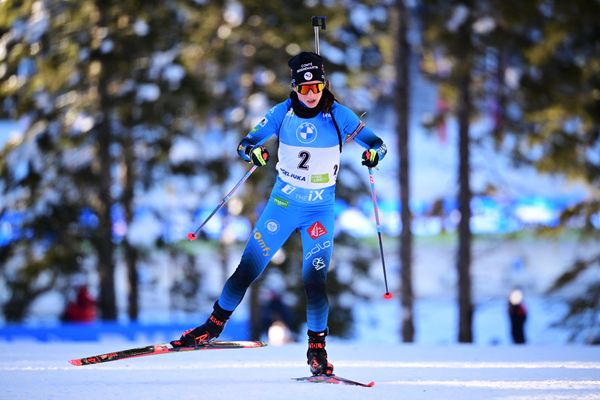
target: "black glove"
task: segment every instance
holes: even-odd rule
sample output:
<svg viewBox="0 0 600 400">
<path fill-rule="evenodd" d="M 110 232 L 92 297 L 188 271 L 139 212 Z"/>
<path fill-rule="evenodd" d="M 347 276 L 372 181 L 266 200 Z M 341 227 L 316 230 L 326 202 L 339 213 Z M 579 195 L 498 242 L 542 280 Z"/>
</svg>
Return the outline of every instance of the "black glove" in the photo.
<svg viewBox="0 0 600 400">
<path fill-rule="evenodd" d="M 372 149 L 371 149 L 364 151 L 362 155 L 362 165 L 366 166 L 369 168 L 373 168 L 377 166 L 378 164 L 379 159 L 379 155 L 376 150 Z"/>
<path fill-rule="evenodd" d="M 269 159 L 269 152 L 265 147 L 261 146 L 247 146 L 245 150 L 244 149 L 245 154 L 249 157 L 252 163 L 257 166 L 265 166 Z"/>
</svg>

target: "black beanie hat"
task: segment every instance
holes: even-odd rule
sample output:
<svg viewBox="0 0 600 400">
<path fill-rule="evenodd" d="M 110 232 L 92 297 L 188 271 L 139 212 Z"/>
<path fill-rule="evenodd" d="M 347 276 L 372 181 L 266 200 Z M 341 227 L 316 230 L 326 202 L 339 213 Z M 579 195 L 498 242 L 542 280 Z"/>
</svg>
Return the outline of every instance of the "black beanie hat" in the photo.
<svg viewBox="0 0 600 400">
<path fill-rule="evenodd" d="M 317 80 L 318 81 L 325 82 L 325 75 L 322 57 L 316 53 L 310 52 L 302 52 L 288 60 L 288 65 L 291 69 L 291 85 L 294 86 L 301 84 L 305 82 Z"/>
</svg>

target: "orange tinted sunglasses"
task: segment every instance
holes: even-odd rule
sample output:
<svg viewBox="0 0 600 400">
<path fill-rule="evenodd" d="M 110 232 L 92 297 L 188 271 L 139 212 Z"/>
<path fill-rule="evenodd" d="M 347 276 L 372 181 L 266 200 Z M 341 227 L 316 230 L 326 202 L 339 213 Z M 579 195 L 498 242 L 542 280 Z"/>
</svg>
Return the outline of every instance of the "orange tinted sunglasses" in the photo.
<svg viewBox="0 0 600 400">
<path fill-rule="evenodd" d="M 312 84 L 305 84 L 297 85 L 295 89 L 299 94 L 305 95 L 309 93 L 309 91 L 311 91 L 316 94 L 322 92 L 326 84 L 322 83 L 314 83 Z"/>
</svg>

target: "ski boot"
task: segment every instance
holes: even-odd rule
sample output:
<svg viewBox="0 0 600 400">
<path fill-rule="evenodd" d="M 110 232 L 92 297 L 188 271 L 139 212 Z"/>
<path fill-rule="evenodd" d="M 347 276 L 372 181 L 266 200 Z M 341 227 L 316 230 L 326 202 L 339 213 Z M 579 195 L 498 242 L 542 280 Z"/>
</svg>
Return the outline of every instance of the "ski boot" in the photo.
<svg viewBox="0 0 600 400">
<path fill-rule="evenodd" d="M 315 332 L 308 329 L 308 340 L 307 363 L 310 367 L 310 370 L 313 375 L 332 375 L 334 367 L 327 359 L 327 353 L 325 349 L 325 338 L 327 335 L 328 331 L 327 329 L 321 332 Z"/>
<path fill-rule="evenodd" d="M 218 337 L 223 330 L 226 322 L 233 312 L 222 309 L 219 305 L 217 300 L 214 305 L 214 310 L 205 323 L 195 328 L 184 331 L 179 339 L 170 342 L 173 347 L 193 347 L 200 346 L 204 343 Z"/>
</svg>

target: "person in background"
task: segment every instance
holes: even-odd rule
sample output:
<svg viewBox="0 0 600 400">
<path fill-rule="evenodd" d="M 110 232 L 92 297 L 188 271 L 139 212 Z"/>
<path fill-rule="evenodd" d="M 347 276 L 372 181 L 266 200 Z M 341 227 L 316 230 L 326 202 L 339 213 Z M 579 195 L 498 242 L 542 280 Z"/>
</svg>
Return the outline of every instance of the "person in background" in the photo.
<svg viewBox="0 0 600 400">
<path fill-rule="evenodd" d="M 85 285 L 82 285 L 78 287 L 75 301 L 72 300 L 67 303 L 60 319 L 64 322 L 93 322 L 96 318 L 96 303 Z"/>
<path fill-rule="evenodd" d="M 266 335 L 270 343 L 279 345 L 291 342 L 293 341 L 292 327 L 293 325 L 291 313 L 288 306 L 284 301 L 282 297 L 277 291 L 269 289 L 265 300 L 261 308 L 262 313 L 261 320 L 261 333 Z"/>
<path fill-rule="evenodd" d="M 523 303 L 523 295 L 522 291 L 518 289 L 511 290 L 509 297 L 508 311 L 511 327 L 511 336 L 514 344 L 525 344 L 526 342 L 524 327 L 527 316 L 527 311 Z"/>
<path fill-rule="evenodd" d="M 277 178 L 267 203 L 252 232 L 241 258 L 240 264 L 226 283 L 219 298 L 214 305 L 212 314 L 204 324 L 184 332 L 179 339 L 171 342 L 173 346 L 198 346 L 219 336 L 232 313 L 240 303 L 251 283 L 262 273 L 273 256 L 295 230 L 300 231 L 303 248 L 302 275 L 307 302 L 306 310 L 308 343 L 307 362 L 313 375 L 332 375 L 334 366 L 328 361 L 325 345 L 329 309 L 326 288 L 326 282 L 333 249 L 335 190 L 340 164 L 340 156 L 344 143 L 353 140 L 363 147 L 362 164 L 369 168 L 375 167 L 388 151 L 382 140 L 347 107 L 339 103 L 327 86 L 322 57 L 316 53 L 302 52 L 289 60 L 292 91 L 288 99 L 274 106 L 256 127 L 243 138 L 238 147 L 238 154 L 244 160 L 258 166 L 265 166 L 269 159 L 269 152 L 262 144 L 275 135 L 278 146 Z"/>
</svg>

